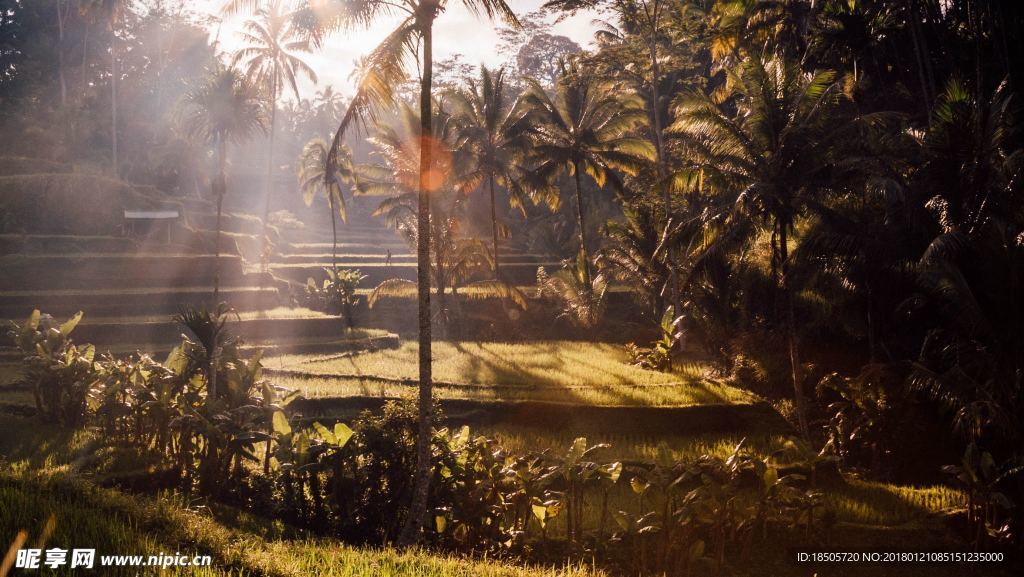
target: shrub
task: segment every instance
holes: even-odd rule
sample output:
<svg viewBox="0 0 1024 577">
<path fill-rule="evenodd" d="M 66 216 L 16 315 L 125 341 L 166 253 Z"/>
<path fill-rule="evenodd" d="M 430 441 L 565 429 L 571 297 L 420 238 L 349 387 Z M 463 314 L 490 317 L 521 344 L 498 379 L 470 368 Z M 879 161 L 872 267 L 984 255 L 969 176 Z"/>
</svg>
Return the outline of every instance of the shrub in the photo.
<svg viewBox="0 0 1024 577">
<path fill-rule="evenodd" d="M 360 284 L 366 277 L 357 270 L 349 269 L 337 269 L 325 267 L 326 277 L 319 286 L 313 277 L 308 279 L 305 289 L 305 303 L 309 308 L 344 317 L 350 328 L 355 326 L 354 315 L 354 309 L 360 300 L 356 293 Z"/>
<path fill-rule="evenodd" d="M 83 316 L 80 311 L 65 323 L 58 323 L 52 316 L 41 314 L 39 310 L 35 310 L 23 324 L 13 323 L 9 335 L 23 354 L 26 367 L 24 379 L 32 388 L 37 411 L 44 418 L 63 426 L 72 427 L 80 426 L 86 418 L 86 400 L 98 375 L 94 359 L 95 349 L 91 344 L 80 347 L 73 344 L 69 336 Z"/>
</svg>

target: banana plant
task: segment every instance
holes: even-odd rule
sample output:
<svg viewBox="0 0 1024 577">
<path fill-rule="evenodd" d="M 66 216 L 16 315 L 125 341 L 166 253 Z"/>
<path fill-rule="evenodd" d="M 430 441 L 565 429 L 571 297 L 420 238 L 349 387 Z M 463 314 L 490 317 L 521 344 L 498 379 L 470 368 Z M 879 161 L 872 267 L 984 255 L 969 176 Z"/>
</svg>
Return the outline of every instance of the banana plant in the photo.
<svg viewBox="0 0 1024 577">
<path fill-rule="evenodd" d="M 563 498 L 567 519 L 567 537 L 571 545 L 579 545 L 583 538 L 583 514 L 587 489 L 603 478 L 617 482 L 621 469 L 621 463 L 600 464 L 592 459 L 596 453 L 610 446 L 606 444 L 599 444 L 588 447 L 586 437 L 577 437 L 564 456 L 554 461 L 553 468 L 546 473 L 547 478 L 559 476 L 564 487 Z"/>
<path fill-rule="evenodd" d="M 306 299 L 312 308 L 343 317 L 350 328 L 355 325 L 354 308 L 360 302 L 356 292 L 361 282 L 367 278 L 357 270 L 332 267 L 323 267 L 326 277 L 319 286 L 313 277 L 307 278 L 306 291 Z"/>
<path fill-rule="evenodd" d="M 976 443 L 971 443 L 967 447 L 959 465 L 948 465 L 943 467 L 943 471 L 954 478 L 958 484 L 964 488 L 968 495 L 967 517 L 974 531 L 974 547 L 979 550 L 990 540 L 997 541 L 1005 541 L 1012 538 L 1008 514 L 1015 504 L 999 487 L 1006 481 L 1024 472 L 1024 466 L 1020 458 L 1010 460 L 998 466 L 990 452 L 980 449 Z"/>
<path fill-rule="evenodd" d="M 633 343 L 626 344 L 626 350 L 630 357 L 632 365 L 645 369 L 672 372 L 673 368 L 673 357 L 682 342 L 684 335 L 682 326 L 685 316 L 675 316 L 675 306 L 669 305 L 663 313 L 659 326 L 661 336 L 648 347 L 641 347 Z"/>
<path fill-rule="evenodd" d="M 24 356 L 26 368 L 24 380 L 31 386 L 38 414 L 44 419 L 62 426 L 74 428 L 84 423 L 87 415 L 87 399 L 97 377 L 94 346 L 90 345 L 76 346 L 69 337 L 71 333 L 77 326 L 84 315 L 80 311 L 63 323 L 59 323 L 51 316 L 36 309 L 23 324 L 11 323 L 9 335 Z"/>
</svg>

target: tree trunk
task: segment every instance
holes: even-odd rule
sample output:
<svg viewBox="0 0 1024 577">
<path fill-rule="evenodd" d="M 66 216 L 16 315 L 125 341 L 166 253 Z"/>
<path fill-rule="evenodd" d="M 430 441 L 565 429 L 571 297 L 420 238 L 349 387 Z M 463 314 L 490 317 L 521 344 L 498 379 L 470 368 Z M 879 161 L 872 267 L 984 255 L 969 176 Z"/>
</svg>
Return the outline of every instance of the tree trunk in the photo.
<svg viewBox="0 0 1024 577">
<path fill-rule="evenodd" d="M 269 265 L 269 250 L 268 225 L 273 187 L 273 160 L 275 137 L 276 113 L 276 101 L 278 88 L 277 81 L 277 66 L 275 63 L 274 72 L 274 77 L 272 81 L 271 108 L 266 182 L 265 200 L 263 212 L 261 256 L 261 266 L 263 271 L 267 272 Z"/>
<path fill-rule="evenodd" d="M 329 205 L 331 213 L 332 233 L 332 266 L 335 271 L 337 271 L 337 231 L 336 224 L 337 216 L 333 193 L 329 187 L 327 191 Z"/>
<path fill-rule="evenodd" d="M 926 119 L 929 125 L 931 124 L 931 106 L 935 99 L 936 93 L 934 75 L 932 71 L 931 61 L 926 39 L 920 26 L 920 14 L 918 13 L 915 0 L 910 0 L 910 4 L 911 35 L 915 50 L 915 56 L 918 62 L 919 69 L 918 71 L 924 97 L 924 104 Z"/>
<path fill-rule="evenodd" d="M 500 280 L 499 259 L 498 234 L 498 225 L 496 215 L 495 186 L 494 179 L 494 175 L 490 173 L 489 178 L 490 208 L 492 224 L 493 247 L 494 269 L 494 276 L 495 280 Z"/>
<path fill-rule="evenodd" d="M 222 205 L 226 187 L 225 167 L 226 159 L 226 142 L 221 135 L 218 144 L 218 174 L 213 184 L 213 192 L 217 202 L 215 248 L 213 301 L 212 306 L 216 307 L 218 304 L 221 262 L 220 263 L 221 249 Z"/>
<path fill-rule="evenodd" d="M 409 514 L 398 540 L 398 546 L 407 547 L 415 545 L 420 541 L 423 522 L 426 512 L 431 470 L 432 405 L 432 361 L 430 283 L 430 220 L 429 173 L 432 165 L 430 141 L 432 133 L 432 25 L 437 9 L 437 0 L 428 0 L 427 4 L 433 4 L 433 12 L 419 17 L 426 19 L 422 24 L 423 59 L 420 100 L 420 115 L 421 119 L 419 183 L 418 200 L 417 275 L 419 351 L 419 416 L 417 440 L 417 459 L 413 493 Z"/>
<path fill-rule="evenodd" d="M 781 286 L 785 307 L 785 320 L 794 391 L 794 403 L 801 434 L 806 438 L 809 433 L 803 387 L 803 380 L 799 356 L 792 291 L 790 286 L 788 252 L 788 234 L 789 222 L 780 222 L 778 227 L 779 233 L 780 266 L 781 270 Z"/>
<path fill-rule="evenodd" d="M 111 96 L 112 100 L 111 104 L 112 122 L 111 133 L 112 131 L 112 163 L 113 175 L 116 179 L 119 175 L 118 138 L 118 111 L 117 98 L 118 94 L 117 85 L 118 72 L 117 69 L 116 46 L 117 41 L 116 32 L 116 28 L 112 28 L 111 53 Z"/>
<path fill-rule="evenodd" d="M 587 251 L 582 190 L 578 162 L 574 162 L 574 177 L 576 198 L 579 233 L 580 249 L 584 259 L 584 278 L 588 293 L 592 289 L 592 285 L 589 256 Z"/>
<path fill-rule="evenodd" d="M 221 265 L 221 222 L 223 199 L 226 188 L 225 168 L 226 160 L 226 142 L 222 135 L 218 143 L 218 175 L 214 185 L 217 201 L 215 250 L 213 304 L 213 309 L 218 311 L 218 305 Z M 216 342 L 213 342 L 214 351 L 209 351 L 210 363 L 208 378 L 207 403 L 213 403 L 216 398 L 217 388 L 217 373 L 219 350 Z"/>
<path fill-rule="evenodd" d="M 672 201 L 671 194 L 667 181 L 668 172 L 665 160 L 663 131 L 664 127 L 660 104 L 660 68 L 657 55 L 657 37 L 661 6 L 660 0 L 655 0 L 650 8 L 644 7 L 648 17 L 649 31 L 648 50 L 651 66 L 651 93 L 654 141 L 656 152 L 656 161 L 657 175 L 662 192 L 665 214 L 665 231 L 671 223 L 672 209 Z M 670 302 L 674 309 L 674 316 L 678 317 L 681 313 L 679 293 L 679 279 L 678 272 L 675 266 L 675 254 L 674 245 L 670 243 L 667 250 L 666 262 L 669 274 Z"/>
<path fill-rule="evenodd" d="M 88 86 L 87 79 L 88 45 L 88 41 L 90 28 L 87 18 L 83 23 L 82 55 L 81 72 L 81 92 L 79 100 L 84 101 L 86 95 L 85 93 Z"/>
<path fill-rule="evenodd" d="M 66 13 L 63 9 L 63 2 L 59 1 L 56 4 L 58 31 L 58 41 L 57 45 L 58 69 L 61 103 L 62 108 L 66 107 L 67 101 L 67 86 L 64 56 L 64 22 L 66 17 Z"/>
</svg>

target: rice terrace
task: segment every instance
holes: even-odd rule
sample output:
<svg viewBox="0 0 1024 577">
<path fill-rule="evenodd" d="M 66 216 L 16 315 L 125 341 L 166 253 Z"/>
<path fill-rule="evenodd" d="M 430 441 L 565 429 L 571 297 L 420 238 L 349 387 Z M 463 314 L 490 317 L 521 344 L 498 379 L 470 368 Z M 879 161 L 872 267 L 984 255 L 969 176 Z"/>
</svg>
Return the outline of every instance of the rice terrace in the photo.
<svg viewBox="0 0 1024 577">
<path fill-rule="evenodd" d="M 1024 566 L 1024 4 L 998 0 L 0 0 L 0 575 L 139 575 L 404 577 L 1011 576 Z"/>
</svg>

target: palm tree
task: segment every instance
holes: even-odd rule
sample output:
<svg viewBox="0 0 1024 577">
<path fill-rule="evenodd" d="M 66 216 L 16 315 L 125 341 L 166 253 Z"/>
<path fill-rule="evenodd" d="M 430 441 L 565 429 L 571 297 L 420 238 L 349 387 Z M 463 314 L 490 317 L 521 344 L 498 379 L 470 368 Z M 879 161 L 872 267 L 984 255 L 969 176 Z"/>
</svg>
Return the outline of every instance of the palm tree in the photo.
<svg viewBox="0 0 1024 577">
<path fill-rule="evenodd" d="M 356 178 L 355 169 L 351 159 L 351 153 L 347 147 L 343 147 L 335 164 L 333 175 L 327 175 L 328 165 L 327 158 L 329 154 L 328 144 L 322 138 L 315 138 L 306 144 L 302 150 L 297 169 L 297 176 L 305 204 L 310 207 L 316 195 L 323 194 L 327 200 L 331 214 L 332 228 L 332 267 L 337 271 L 337 228 L 336 223 L 339 216 L 343 222 L 347 222 L 347 211 L 341 184 L 355 185 Z"/>
<path fill-rule="evenodd" d="M 332 86 L 329 85 L 324 88 L 316 92 L 312 100 L 312 104 L 315 111 L 316 123 L 330 126 L 337 122 L 344 112 L 347 101 L 343 95 L 335 91 Z"/>
<path fill-rule="evenodd" d="M 553 97 L 548 95 L 536 80 L 528 80 L 529 88 L 522 98 L 531 115 L 529 133 L 531 141 L 528 162 L 532 167 L 529 185 L 536 195 L 545 197 L 551 207 L 558 205 L 557 179 L 565 172 L 574 179 L 580 252 L 584 260 L 584 279 L 589 286 L 592 279 L 590 258 L 587 249 L 581 171 L 590 176 L 599 188 L 603 188 L 610 178 L 619 185 L 614 169 L 635 176 L 644 164 L 655 159 L 655 151 L 650 142 L 633 134 L 634 130 L 643 124 L 646 116 L 640 99 L 634 96 L 621 96 L 614 86 L 601 82 L 579 71 L 575 63 L 570 63 L 564 70 Z"/>
<path fill-rule="evenodd" d="M 305 32 L 295 25 L 292 13 L 283 9 L 281 0 L 271 0 L 268 4 L 256 10 L 255 17 L 247 21 L 241 34 L 247 45 L 235 52 L 234 63 L 241 63 L 249 79 L 265 91 L 269 111 L 269 134 L 265 198 L 263 214 L 262 247 L 261 253 L 265 263 L 269 250 L 267 231 L 273 187 L 274 146 L 277 102 L 286 85 L 298 100 L 297 77 L 304 75 L 315 83 L 318 75 L 296 53 L 310 53 L 309 41 L 303 38 Z"/>
<path fill-rule="evenodd" d="M 218 166 L 218 174 L 212 182 L 212 191 L 217 203 L 215 254 L 216 254 L 213 297 L 213 304 L 217 305 L 220 280 L 221 225 L 223 199 L 226 189 L 227 146 L 229 142 L 239 144 L 247 140 L 254 134 L 265 129 L 265 118 L 258 91 L 240 72 L 233 68 L 218 66 L 212 70 L 200 84 L 187 93 L 184 102 L 182 123 L 189 136 L 215 149 Z"/>
<path fill-rule="evenodd" d="M 661 90 L 663 78 L 658 47 L 665 42 L 664 15 L 670 8 L 666 0 L 549 0 L 543 7 L 573 12 L 582 9 L 607 5 L 619 18 L 624 28 L 632 28 L 638 36 L 643 36 L 650 78 L 645 78 L 647 74 L 639 74 L 640 82 L 638 93 L 644 83 L 649 92 L 650 106 L 650 130 L 656 154 L 657 187 L 661 189 L 665 214 L 664 231 L 671 227 L 673 212 L 671 190 L 668 184 L 668 165 L 664 139 L 665 122 Z M 669 246 L 666 257 L 669 276 L 671 302 L 677 311 L 681 310 L 678 273 L 672 248 Z"/>
<path fill-rule="evenodd" d="M 525 213 L 524 194 L 516 174 L 517 152 L 522 148 L 525 116 L 521 107 L 513 107 L 508 99 L 503 68 L 493 72 L 481 65 L 479 81 L 470 80 L 467 89 L 454 91 L 448 96 L 459 127 L 459 135 L 475 158 L 476 168 L 472 177 L 487 183 L 490 200 L 490 213 L 492 228 L 492 249 L 495 279 L 500 279 L 499 236 L 499 223 L 496 213 L 495 185 L 499 184 L 509 191 L 511 204 Z"/>
<path fill-rule="evenodd" d="M 834 149 L 841 126 L 834 114 L 840 92 L 833 71 L 805 74 L 797 64 L 782 57 L 772 57 L 768 59 L 754 58 L 732 75 L 730 83 L 735 91 L 735 114 L 702 94 L 685 98 L 676 109 L 676 120 L 668 131 L 679 138 L 692 165 L 683 175 L 714 193 L 733 195 L 733 219 L 751 220 L 770 232 L 772 277 L 781 294 L 797 413 L 801 430 L 806 434 L 807 424 L 794 314 L 789 240 L 797 218 L 813 204 L 813 199 L 824 189 L 838 184 L 828 152 Z M 746 227 L 747 234 L 760 232 L 757 227 Z"/>
<path fill-rule="evenodd" d="M 119 176 L 118 125 L 118 79 L 119 73 L 117 67 L 117 34 L 133 0 L 84 0 L 80 6 L 81 13 L 88 19 L 99 19 L 106 23 L 112 35 L 110 48 L 111 64 L 111 116 L 112 124 L 111 128 L 112 172 L 115 178 Z"/>
<path fill-rule="evenodd" d="M 337 0 L 308 9 L 319 17 L 306 19 L 315 23 L 311 30 L 314 40 L 319 41 L 326 32 L 340 28 L 367 27 L 380 18 L 400 15 L 401 19 L 391 33 L 367 56 L 357 91 L 336 132 L 329 159 L 333 162 L 346 132 L 355 124 L 374 116 L 379 107 L 393 104 L 394 88 L 407 78 L 405 63 L 409 60 L 420 59 L 420 134 L 432 135 L 433 45 L 433 26 L 448 4 L 448 0 Z M 410 512 L 398 541 L 402 547 L 419 542 L 426 509 L 431 469 L 432 396 L 430 277 L 430 200 L 433 160 L 429 147 L 424 147 L 419 159 L 417 218 L 417 280 L 420 378 L 416 476 Z M 518 20 L 505 0 L 462 0 L 462 4 L 474 13 L 482 13 L 491 18 L 497 16 L 513 27 L 518 27 Z M 246 3 L 247 0 L 230 0 L 234 3 Z"/>
<path fill-rule="evenodd" d="M 643 206 L 623 205 L 623 221 L 610 220 L 603 229 L 607 244 L 599 253 L 596 258 L 599 269 L 606 272 L 607 276 L 629 286 L 636 291 L 656 317 L 665 309 L 665 286 L 670 282 L 669 269 L 661 237 L 658 233 L 657 219 L 653 211 Z"/>
<path fill-rule="evenodd" d="M 1024 294 L 1024 215 L 1021 208 L 1024 197 L 1019 181 L 1024 153 L 1014 135 L 1019 133 L 1019 121 L 1013 116 L 1012 93 L 1005 81 L 984 101 L 960 81 L 952 80 L 936 101 L 931 126 L 922 139 L 923 163 L 914 176 L 911 186 L 929 214 L 933 234 L 916 267 L 921 297 L 913 303 L 931 323 L 911 376 L 911 384 L 930 393 L 955 414 L 955 425 L 971 442 L 1020 443 L 1019 427 L 1024 411 L 1021 390 L 1024 372 L 1024 339 L 1021 335 L 1022 312 L 1020 295 Z"/>
</svg>

